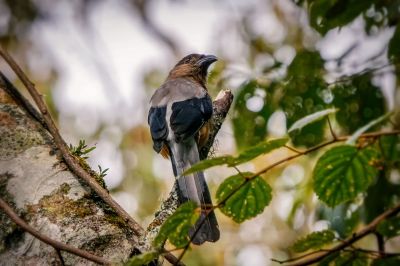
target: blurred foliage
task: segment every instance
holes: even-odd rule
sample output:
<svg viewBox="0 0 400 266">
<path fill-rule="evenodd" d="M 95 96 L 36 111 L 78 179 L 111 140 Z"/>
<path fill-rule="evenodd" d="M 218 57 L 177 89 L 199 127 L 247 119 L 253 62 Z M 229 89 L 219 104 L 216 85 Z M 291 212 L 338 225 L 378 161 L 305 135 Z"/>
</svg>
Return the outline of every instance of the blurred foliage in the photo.
<svg viewBox="0 0 400 266">
<path fill-rule="evenodd" d="M 232 122 L 237 146 L 240 151 L 246 147 L 254 145 L 265 139 L 268 119 L 274 111 L 274 107 L 272 104 L 272 96 L 269 92 L 267 87 L 259 84 L 254 80 L 249 80 L 239 88 L 239 93 L 235 98 Z M 247 108 L 247 103 L 253 96 L 263 101 L 262 108 L 259 110 L 252 111 Z M 261 91 L 267 92 L 261 95 L 257 94 Z"/>
<path fill-rule="evenodd" d="M 390 238 L 400 235 L 400 216 L 396 216 L 398 217 L 393 217 L 387 220 L 381 222 L 378 226 L 377 231 L 384 236 Z"/>
<path fill-rule="evenodd" d="M 262 5 L 245 7 L 238 11 L 235 23 L 228 23 L 214 42 L 222 56 L 210 74 L 208 89 L 213 96 L 222 88 L 229 87 L 230 77 L 245 76 L 239 86 L 234 86 L 235 100 L 231 113 L 231 122 L 238 154 L 212 158 L 197 166 L 197 171 L 220 165 L 242 169 L 251 166 L 255 173 L 271 164 L 279 152 L 288 151 L 283 145 L 293 146 L 291 156 L 302 155 L 303 160 L 299 160 L 304 173 L 303 180 L 286 191 L 302 196 L 292 205 L 290 231 L 294 235 L 305 235 L 315 227 L 309 224 L 321 220 L 327 222 L 329 228 L 343 238 L 350 236 L 360 227 L 370 222 L 390 207 L 399 204 L 400 194 L 399 172 L 400 160 L 400 138 L 396 136 L 383 136 L 370 139 L 357 139 L 353 146 L 344 145 L 307 154 L 300 154 L 305 149 L 319 145 L 335 137 L 330 133 L 327 121 L 329 116 L 333 131 L 339 136 L 350 135 L 377 118 L 389 112 L 390 102 L 394 102 L 394 112 L 398 111 L 399 102 L 400 58 L 400 0 L 333 0 L 297 0 L 293 6 L 285 1 L 268 1 Z M 133 129 L 124 132 L 120 142 L 116 144 L 123 157 L 124 169 L 124 179 L 114 191 L 127 191 L 135 196 L 139 207 L 135 215 L 147 220 L 159 205 L 159 196 L 167 189 L 164 181 L 157 177 L 153 167 L 156 162 L 151 151 L 147 125 L 136 125 Z M 268 204 L 273 204 L 272 197 L 280 192 L 275 185 L 285 178 L 280 168 L 275 172 L 271 172 L 251 178 L 244 171 L 225 179 L 218 188 L 217 195 L 218 201 L 231 194 L 220 210 L 235 222 L 243 222 L 262 213 Z M 0 42 L 24 60 L 33 42 L 28 33 L 35 23 L 50 18 L 43 7 L 44 1 L 24 1 L 0 0 L 0 13 L 6 22 L 0 25 Z M 366 36 L 379 39 L 379 33 L 392 31 L 383 50 L 365 60 L 362 67 L 354 65 L 357 73 L 344 70 L 343 63 L 361 43 L 357 42 L 335 59 L 323 59 L 318 41 L 361 19 Z M 194 221 L 196 206 L 184 205 L 164 226 L 157 240 L 157 245 L 161 245 L 168 239 L 177 246 L 182 246 L 188 240 L 185 233 Z M 156 28 L 149 13 L 150 1 L 130 1 L 134 16 L 140 17 L 146 29 L 170 49 L 175 57 L 179 46 L 168 35 Z M 234 57 L 245 63 L 246 71 L 227 74 L 232 64 L 232 58 L 224 58 L 228 51 L 222 39 L 235 26 L 238 32 L 237 43 L 243 43 L 245 52 Z M 365 265 L 368 259 L 363 253 L 352 250 L 333 254 L 322 261 L 320 265 Z M 167 71 L 157 60 L 151 68 L 142 69 L 144 87 L 148 95 L 164 81 Z M 268 125 L 276 111 L 283 111 L 286 121 L 280 121 L 286 129 L 303 119 L 304 125 L 273 141 Z M 100 1 L 83 1 L 71 1 L 76 19 L 85 22 L 89 16 L 88 10 Z M 261 17 L 271 16 L 283 27 L 278 30 L 284 37 L 275 40 L 255 25 L 267 28 L 267 22 L 259 22 Z M 304 247 L 316 248 L 313 241 L 331 240 L 332 234 L 322 232 L 308 234 L 298 251 L 305 251 Z M 391 74 L 396 86 L 393 95 L 382 90 L 383 85 L 376 81 L 382 74 L 382 66 L 391 66 L 383 70 Z M 400 120 L 398 115 L 368 129 L 368 132 L 399 129 Z M 77 147 L 70 147 L 77 156 L 84 156 L 91 150 L 81 142 Z M 95 139 L 116 125 L 115 121 L 103 125 L 90 138 Z M 398 258 L 374 260 L 373 265 L 398 265 Z M 393 234 L 389 221 L 379 226 L 386 240 Z M 244 238 L 237 233 L 233 246 L 229 251 L 236 254 Z M 282 60 L 278 55 L 284 47 L 289 47 L 293 54 L 284 52 L 288 60 Z M 303 223 L 296 222 L 295 214 L 303 212 L 306 217 Z M 286 243 L 292 235 L 282 233 L 276 238 Z M 233 226 L 228 219 L 223 218 L 222 231 Z M 281 5 L 286 5 L 301 12 L 285 13 Z M 157 254 L 152 254 L 135 259 L 149 261 Z M 279 242 L 277 250 L 290 254 Z M 54 112 L 58 112 L 55 101 L 49 101 Z M 335 114 L 329 112 L 320 116 L 321 111 L 337 109 Z M 51 84 L 57 77 L 53 74 L 47 82 Z M 319 196 L 321 202 L 314 200 L 314 192 Z M 198 259 L 188 258 L 192 262 L 201 264 Z M 209 254 L 205 254 L 203 260 L 210 260 Z M 100 176 L 104 176 L 106 172 L 100 168 Z M 335 65 L 335 69 L 328 68 L 329 63 Z M 384 58 L 383 65 L 376 58 Z M 51 99 L 54 94 L 45 92 Z M 39 87 L 46 87 L 46 80 Z M 315 221 L 309 221 L 315 213 Z M 264 9 L 270 13 L 260 13 Z M 270 240 L 262 235 L 264 241 Z M 185 230 L 176 231 L 177 227 Z M 307 21 L 301 21 L 304 16 Z"/>
</svg>

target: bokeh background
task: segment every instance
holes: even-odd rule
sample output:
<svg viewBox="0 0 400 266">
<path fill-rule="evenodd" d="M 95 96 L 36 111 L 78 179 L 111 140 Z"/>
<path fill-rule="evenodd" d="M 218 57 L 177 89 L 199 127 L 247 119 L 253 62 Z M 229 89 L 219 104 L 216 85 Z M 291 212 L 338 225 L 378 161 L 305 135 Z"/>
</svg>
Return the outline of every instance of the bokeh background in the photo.
<svg viewBox="0 0 400 266">
<path fill-rule="evenodd" d="M 363 1 L 363 5 L 341 6 L 332 16 L 321 16 L 323 9 L 322 4 L 311 10 L 304 7 L 304 1 L 274 0 L 222 0 L 218 1 L 164 0 L 135 1 L 111 0 L 0 0 L 0 41 L 18 61 L 45 98 L 66 142 L 75 145 L 82 139 L 97 148 L 90 154 L 89 162 L 93 169 L 109 168 L 105 181 L 113 197 L 144 227 L 150 222 L 162 199 L 166 198 L 174 182 L 170 163 L 154 153 L 147 125 L 147 113 L 150 96 L 163 81 L 171 68 L 183 56 L 190 53 L 214 54 L 220 59 L 210 70 L 209 91 L 214 98 L 221 89 L 232 89 L 236 102 L 218 136 L 215 148 L 215 155 L 236 153 L 267 138 L 284 136 L 289 126 L 301 117 L 330 106 L 342 107 L 340 113 L 333 122 L 338 134 L 350 133 L 372 119 L 397 106 L 400 99 L 397 90 L 396 68 L 388 53 L 398 18 L 391 16 L 391 11 L 398 15 L 399 7 L 396 3 L 392 10 L 378 1 Z M 345 214 L 343 206 L 333 209 L 321 207 L 311 188 L 310 173 L 317 157 L 311 156 L 286 165 L 267 174 L 266 179 L 274 188 L 272 202 L 261 215 L 240 225 L 236 224 L 218 212 L 222 234 L 219 243 L 194 247 L 185 257 L 185 262 L 190 265 L 273 265 L 271 258 L 284 259 L 292 255 L 288 248 L 299 235 L 334 225 L 340 227 Z M 321 122 L 294 138 L 292 143 L 298 147 L 311 146 L 328 136 L 326 124 Z M 240 167 L 241 169 L 254 171 L 281 157 L 290 155 L 290 151 L 282 149 Z M 214 195 L 217 186 L 234 171 L 221 167 L 207 170 L 206 176 Z M 21 88 L 20 83 L 4 62 L 0 60 L 0 69 Z M 393 184 L 399 183 L 400 173 L 393 170 L 389 177 Z M 352 81 L 343 85 L 336 83 L 350 76 Z M 354 210 L 361 204 L 353 201 Z"/>
</svg>

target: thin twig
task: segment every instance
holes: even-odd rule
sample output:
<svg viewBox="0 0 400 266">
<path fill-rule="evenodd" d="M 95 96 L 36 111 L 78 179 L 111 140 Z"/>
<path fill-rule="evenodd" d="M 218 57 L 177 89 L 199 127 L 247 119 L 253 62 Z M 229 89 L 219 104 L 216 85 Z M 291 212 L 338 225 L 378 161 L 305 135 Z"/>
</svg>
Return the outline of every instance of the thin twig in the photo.
<svg viewBox="0 0 400 266">
<path fill-rule="evenodd" d="M 337 136 L 333 129 L 331 122 L 329 117 L 327 117 L 327 121 L 328 121 L 329 128 L 331 135 L 333 138 L 333 139 L 337 139 Z"/>
<path fill-rule="evenodd" d="M 373 73 L 373 72 L 381 70 L 387 67 L 394 66 L 398 65 L 397 64 L 393 62 L 389 62 L 389 63 L 383 65 L 375 68 L 368 68 L 363 70 L 363 71 L 353 74 L 347 76 L 343 76 L 339 78 L 332 82 L 326 83 L 327 86 L 330 86 L 342 83 L 345 83 L 353 80 L 354 78 L 359 77 L 365 74 Z"/>
<path fill-rule="evenodd" d="M 4 75 L 4 74 L 0 72 L 0 84 L 5 91 L 9 94 L 18 105 L 23 107 L 28 113 L 30 115 L 36 120 L 47 130 L 47 126 L 42 116 L 37 110 L 37 109 L 30 104 L 29 100 L 24 97 L 14 86 Z"/>
<path fill-rule="evenodd" d="M 52 239 L 40 233 L 29 225 L 16 214 L 12 209 L 4 200 L 0 198 L 0 207 L 8 216 L 13 221 L 24 230 L 32 235 L 38 239 L 50 245 L 56 249 L 65 251 L 78 256 L 97 263 L 107 265 L 111 265 L 111 262 L 103 258 L 96 255 L 90 253 L 81 249 L 76 248 L 58 241 Z"/>
<path fill-rule="evenodd" d="M 65 262 L 62 256 L 60 249 L 56 248 L 54 248 L 59 259 L 61 264 L 61 266 L 65 266 Z"/>
<path fill-rule="evenodd" d="M 377 242 L 378 249 L 380 253 L 384 253 L 385 251 L 385 244 L 383 236 L 378 232 L 375 232 L 375 234 Z"/>
<path fill-rule="evenodd" d="M 81 166 L 70 152 L 68 146 L 62 138 L 41 96 L 38 92 L 33 84 L 24 73 L 12 57 L 2 48 L 0 48 L 0 54 L 16 74 L 25 86 L 35 102 L 41 113 L 48 130 L 53 137 L 54 141 L 61 153 L 67 165 L 74 174 L 85 181 L 105 203 L 106 203 L 116 212 L 118 216 L 122 218 L 137 236 L 140 236 L 144 234 L 144 229 L 110 196 L 106 190 L 101 187 L 91 175 L 84 169 Z M 169 262 L 176 263 L 177 259 L 171 254 L 165 254 L 164 256 Z"/>
<path fill-rule="evenodd" d="M 280 264 L 284 264 L 290 262 L 296 261 L 304 258 L 321 252 L 326 252 L 330 250 L 324 249 L 318 249 L 320 250 L 313 251 L 309 253 L 296 257 L 285 260 L 280 260 L 272 258 L 271 261 L 272 261 L 276 262 Z"/>
<path fill-rule="evenodd" d="M 303 152 L 301 151 L 300 151 L 294 148 L 287 145 L 284 145 L 284 147 L 298 154 L 301 154 Z"/>
<path fill-rule="evenodd" d="M 396 206 L 386 211 L 377 217 L 370 223 L 362 229 L 343 241 L 339 244 L 328 251 L 316 256 L 302 261 L 287 265 L 288 266 L 303 266 L 312 264 L 320 261 L 326 257 L 351 245 L 355 242 L 359 240 L 367 235 L 375 232 L 378 224 L 384 220 L 400 212 L 400 203 Z"/>
</svg>

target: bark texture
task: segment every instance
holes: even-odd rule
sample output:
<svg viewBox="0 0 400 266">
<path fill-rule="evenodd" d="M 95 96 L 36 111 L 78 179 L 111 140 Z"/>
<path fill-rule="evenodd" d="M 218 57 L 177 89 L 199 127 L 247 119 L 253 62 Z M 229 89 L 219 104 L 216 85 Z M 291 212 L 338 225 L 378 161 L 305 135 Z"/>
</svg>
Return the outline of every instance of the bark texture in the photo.
<svg viewBox="0 0 400 266">
<path fill-rule="evenodd" d="M 138 238 L 115 213 L 94 194 L 89 187 L 79 181 L 68 169 L 61 159 L 51 137 L 41 124 L 25 108 L 21 107 L 20 100 L 13 98 L 9 88 L 10 84 L 1 76 L 0 81 L 0 197 L 4 200 L 28 223 L 43 234 L 59 241 L 85 250 L 114 262 L 120 262 L 126 260 L 131 254 L 137 244 Z M 0 265 L 57 265 L 62 264 L 54 248 L 38 240 L 29 234 L 22 231 L 0 209 Z M 86 265 L 95 264 L 77 256 L 61 252 L 66 265 Z"/>
</svg>

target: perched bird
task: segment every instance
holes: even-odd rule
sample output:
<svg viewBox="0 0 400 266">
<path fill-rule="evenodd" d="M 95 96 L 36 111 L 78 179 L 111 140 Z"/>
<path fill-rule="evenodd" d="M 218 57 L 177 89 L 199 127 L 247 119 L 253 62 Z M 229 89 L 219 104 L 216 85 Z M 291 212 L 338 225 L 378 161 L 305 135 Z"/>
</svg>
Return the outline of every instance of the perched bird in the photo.
<svg viewBox="0 0 400 266">
<path fill-rule="evenodd" d="M 209 129 L 209 120 L 213 113 L 212 102 L 206 87 L 207 71 L 210 65 L 218 59 L 212 55 L 190 54 L 179 61 L 170 72 L 165 82 L 156 90 L 151 99 L 151 106 L 148 116 L 148 121 L 153 142 L 153 147 L 156 152 L 171 160 L 173 170 L 177 183 L 179 200 L 181 204 L 187 201 L 193 201 L 202 207 L 200 217 L 194 227 L 190 229 L 189 236 L 193 238 L 192 243 L 199 245 L 207 241 L 214 242 L 218 240 L 220 235 L 217 221 L 213 211 L 207 215 L 207 207 L 212 206 L 211 196 L 206 183 L 203 172 L 199 172 L 182 176 L 183 172 L 199 161 L 199 149 L 208 141 Z M 197 229 L 197 234 L 193 235 Z"/>
</svg>

